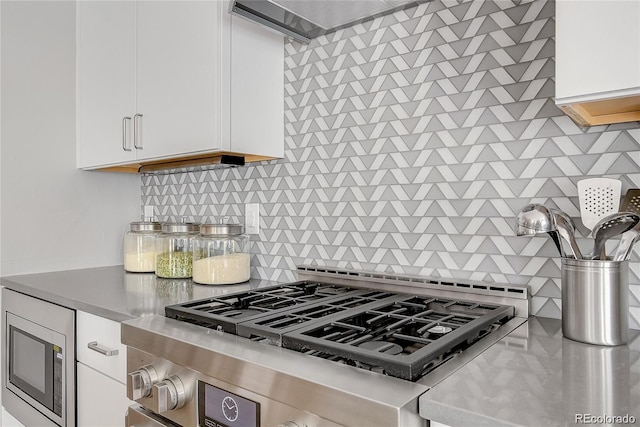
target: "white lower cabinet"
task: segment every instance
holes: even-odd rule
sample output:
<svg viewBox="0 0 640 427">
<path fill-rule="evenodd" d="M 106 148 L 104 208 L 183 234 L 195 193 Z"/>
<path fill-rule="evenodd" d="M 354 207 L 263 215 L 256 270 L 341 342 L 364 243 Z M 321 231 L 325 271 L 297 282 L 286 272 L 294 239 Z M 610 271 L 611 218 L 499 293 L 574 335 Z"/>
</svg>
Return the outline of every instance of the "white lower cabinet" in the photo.
<svg viewBox="0 0 640 427">
<path fill-rule="evenodd" d="M 77 387 L 77 422 L 79 427 L 119 427 L 124 425 L 126 411 L 129 406 L 135 403 L 129 400 L 126 395 L 126 347 L 120 343 L 120 323 L 78 310 L 76 319 L 77 337 L 77 361 L 76 365 Z"/>
<path fill-rule="evenodd" d="M 77 421 L 79 427 L 124 427 L 127 408 L 134 403 L 126 397 L 126 385 L 115 380 L 81 363 L 77 363 Z"/>
</svg>

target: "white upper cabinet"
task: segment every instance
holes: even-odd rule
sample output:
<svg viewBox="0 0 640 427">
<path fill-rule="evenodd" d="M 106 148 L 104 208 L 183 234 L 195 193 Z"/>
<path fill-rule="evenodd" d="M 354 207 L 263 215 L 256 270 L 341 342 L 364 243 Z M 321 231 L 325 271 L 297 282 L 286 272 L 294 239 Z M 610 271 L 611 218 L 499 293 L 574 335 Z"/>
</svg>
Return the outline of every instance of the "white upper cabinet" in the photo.
<svg viewBox="0 0 640 427">
<path fill-rule="evenodd" d="M 220 10 L 221 2 L 186 2 L 140 1 L 138 5 L 137 34 L 137 111 L 142 114 L 143 132 L 140 139 L 143 147 L 138 154 L 140 158 L 147 159 L 203 151 L 213 148 L 214 141 L 219 149 L 229 151 L 229 140 L 222 141 L 216 133 L 219 128 L 221 101 L 217 88 L 220 77 L 221 60 L 220 49 L 220 32 L 213 29 L 221 27 L 224 11 Z"/>
<path fill-rule="evenodd" d="M 283 37 L 254 24 L 230 15 L 226 1 L 92 1 L 78 3 L 78 167 L 87 169 L 136 170 L 141 165 L 228 153 L 245 154 L 250 161 L 282 157 L 284 153 L 284 52 Z"/>
<path fill-rule="evenodd" d="M 135 114 L 136 109 L 135 72 L 136 56 L 135 41 L 135 2 L 91 2 L 79 1 L 77 5 L 78 20 L 77 35 L 77 162 L 80 167 L 136 161 L 136 152 L 130 147 L 125 147 L 125 142 L 130 145 L 130 140 L 124 141 L 123 127 L 131 128 L 131 120 L 124 123 L 124 118 Z"/>
<path fill-rule="evenodd" d="M 640 120 L 640 0 L 556 0 L 556 104 L 577 122 L 586 126 Z"/>
</svg>

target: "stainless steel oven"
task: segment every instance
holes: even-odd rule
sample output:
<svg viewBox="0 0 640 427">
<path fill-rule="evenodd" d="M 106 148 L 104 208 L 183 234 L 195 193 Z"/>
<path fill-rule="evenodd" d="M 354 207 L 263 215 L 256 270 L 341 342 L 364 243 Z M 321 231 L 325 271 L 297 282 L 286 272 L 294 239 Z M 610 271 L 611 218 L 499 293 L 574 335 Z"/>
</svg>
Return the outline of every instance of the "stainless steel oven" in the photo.
<svg viewBox="0 0 640 427">
<path fill-rule="evenodd" d="M 26 426 L 75 426 L 75 311 L 7 289 L 2 288 L 2 404 L 9 413 Z"/>
</svg>

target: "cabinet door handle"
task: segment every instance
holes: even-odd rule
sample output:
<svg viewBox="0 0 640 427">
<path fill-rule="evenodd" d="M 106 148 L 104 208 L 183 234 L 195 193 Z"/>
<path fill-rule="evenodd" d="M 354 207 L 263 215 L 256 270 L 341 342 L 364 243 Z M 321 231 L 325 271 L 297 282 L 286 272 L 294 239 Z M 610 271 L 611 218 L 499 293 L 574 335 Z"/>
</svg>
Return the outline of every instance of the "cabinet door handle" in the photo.
<svg viewBox="0 0 640 427">
<path fill-rule="evenodd" d="M 122 121 L 122 147 L 124 151 L 131 151 L 131 149 L 128 143 L 127 144 L 128 140 L 129 130 L 128 130 L 131 119 L 131 117 L 124 117 Z"/>
<path fill-rule="evenodd" d="M 115 356 L 119 354 L 119 350 L 117 349 L 110 349 L 99 345 L 97 341 L 93 341 L 88 343 L 87 347 L 92 350 L 102 354 L 106 356 Z"/>
<path fill-rule="evenodd" d="M 135 114 L 134 117 L 134 147 L 137 149 L 143 149 L 142 142 L 142 119 L 143 115 L 141 114 Z"/>
</svg>

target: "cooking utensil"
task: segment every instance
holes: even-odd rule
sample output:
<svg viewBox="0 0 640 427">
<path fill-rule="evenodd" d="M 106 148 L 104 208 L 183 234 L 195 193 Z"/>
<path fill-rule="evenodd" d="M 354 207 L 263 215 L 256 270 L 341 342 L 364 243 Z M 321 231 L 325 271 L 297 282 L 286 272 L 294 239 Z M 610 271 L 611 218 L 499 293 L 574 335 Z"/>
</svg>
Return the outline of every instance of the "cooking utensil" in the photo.
<svg viewBox="0 0 640 427">
<path fill-rule="evenodd" d="M 623 233 L 617 248 L 616 252 L 612 258 L 616 261 L 628 260 L 634 245 L 640 238 L 640 223 L 633 229 Z M 620 212 L 632 212 L 640 215 L 640 189 L 628 189 L 621 203 L 620 208 Z"/>
<path fill-rule="evenodd" d="M 517 236 L 541 234 L 547 232 L 554 242 L 561 256 L 565 256 L 559 237 L 553 213 L 543 205 L 539 204 L 530 204 L 523 207 L 517 215 L 515 231 Z"/>
<path fill-rule="evenodd" d="M 613 261 L 624 261 L 629 259 L 633 246 L 640 238 L 640 230 L 638 230 L 638 225 L 636 227 L 623 233 L 621 237 L 620 243 L 618 245 L 616 252 L 613 257 Z"/>
<path fill-rule="evenodd" d="M 623 212 L 632 212 L 640 215 L 640 189 L 629 189 L 626 193 L 621 203 L 619 211 Z"/>
<path fill-rule="evenodd" d="M 621 184 L 620 180 L 605 178 L 591 178 L 578 181 L 577 185 L 581 216 L 582 221 L 584 226 L 591 230 L 593 230 L 598 221 L 607 215 L 617 212 L 620 204 Z"/>
<path fill-rule="evenodd" d="M 617 236 L 625 232 L 634 228 L 640 221 L 640 215 L 629 212 L 617 212 L 606 216 L 596 223 L 593 229 L 594 241 L 594 248 L 590 259 L 595 259 L 606 260 L 605 245 L 606 241 L 612 237 Z"/>
<path fill-rule="evenodd" d="M 555 221 L 558 233 L 569 245 L 575 259 L 582 259 L 583 256 L 575 238 L 575 224 L 571 217 L 563 211 L 558 209 L 549 209 L 554 216 Z"/>
</svg>

